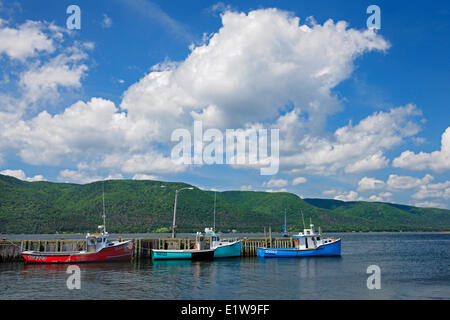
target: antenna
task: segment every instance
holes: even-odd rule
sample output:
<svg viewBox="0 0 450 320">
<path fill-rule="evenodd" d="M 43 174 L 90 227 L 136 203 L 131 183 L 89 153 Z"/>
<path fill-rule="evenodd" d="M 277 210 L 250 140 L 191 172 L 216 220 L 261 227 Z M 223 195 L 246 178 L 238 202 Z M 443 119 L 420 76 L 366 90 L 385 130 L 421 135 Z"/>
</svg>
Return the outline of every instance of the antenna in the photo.
<svg viewBox="0 0 450 320">
<path fill-rule="evenodd" d="M 300 209 L 301 210 L 302 218 L 304 229 L 306 229 L 304 218 L 302 210 Z"/>
<path fill-rule="evenodd" d="M 216 220 L 215 222 L 216 210 L 216 192 L 215 190 L 214 205 L 214 217 L 213 230 L 215 233 L 215 224 Z"/>
</svg>

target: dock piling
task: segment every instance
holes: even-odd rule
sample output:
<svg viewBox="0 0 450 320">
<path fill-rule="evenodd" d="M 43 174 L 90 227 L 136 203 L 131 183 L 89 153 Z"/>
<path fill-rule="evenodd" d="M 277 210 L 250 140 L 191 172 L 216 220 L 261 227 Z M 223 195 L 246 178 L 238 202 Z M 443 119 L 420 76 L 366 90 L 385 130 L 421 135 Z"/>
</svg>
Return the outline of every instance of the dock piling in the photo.
<svg viewBox="0 0 450 320">
<path fill-rule="evenodd" d="M 0 262 L 15 261 L 24 261 L 20 253 L 27 250 L 46 251 L 60 252 L 65 251 L 74 251 L 83 250 L 85 246 L 84 240 L 77 239 L 69 240 L 60 239 L 50 240 L 11 240 L 3 239 L 0 243 Z M 193 238 L 181 238 L 174 241 L 170 238 L 137 238 L 132 252 L 132 260 L 143 258 L 151 258 L 151 250 L 157 248 L 161 249 L 176 246 L 181 249 L 192 249 L 195 241 Z M 271 247 L 273 244 L 276 247 L 294 247 L 295 243 L 292 238 L 286 239 L 272 238 L 271 229 L 269 226 L 269 239 L 266 233 L 264 238 L 241 238 L 241 256 L 246 257 L 256 256 L 258 247 Z"/>
</svg>

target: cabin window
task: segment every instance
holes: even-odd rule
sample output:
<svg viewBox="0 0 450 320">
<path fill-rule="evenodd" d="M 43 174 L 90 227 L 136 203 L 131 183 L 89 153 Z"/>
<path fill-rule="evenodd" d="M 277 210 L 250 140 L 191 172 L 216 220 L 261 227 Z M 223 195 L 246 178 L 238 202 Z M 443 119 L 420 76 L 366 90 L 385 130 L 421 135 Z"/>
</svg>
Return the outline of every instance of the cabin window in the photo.
<svg viewBox="0 0 450 320">
<path fill-rule="evenodd" d="M 101 237 L 100 239 L 99 237 L 97 240 L 98 243 L 101 243 L 102 241 Z"/>
<path fill-rule="evenodd" d="M 320 241 L 320 237 L 317 237 L 317 241 Z"/>
<path fill-rule="evenodd" d="M 305 245 L 307 249 L 308 247 L 308 238 L 305 238 Z"/>
</svg>

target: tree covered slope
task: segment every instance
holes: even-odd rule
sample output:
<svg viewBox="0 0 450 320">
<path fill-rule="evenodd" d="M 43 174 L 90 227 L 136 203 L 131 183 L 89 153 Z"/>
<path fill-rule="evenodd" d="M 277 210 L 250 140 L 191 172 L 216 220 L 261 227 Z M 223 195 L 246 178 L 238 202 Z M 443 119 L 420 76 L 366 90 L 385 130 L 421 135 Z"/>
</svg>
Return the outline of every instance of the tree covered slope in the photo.
<svg viewBox="0 0 450 320">
<path fill-rule="evenodd" d="M 217 192 L 216 225 L 218 231 L 226 232 L 233 229 L 243 232 L 262 232 L 264 227 L 271 226 L 273 232 L 281 232 L 284 224 L 284 212 L 286 208 L 288 231 L 300 231 L 303 227 L 301 212 L 302 210 L 307 225 L 310 219 L 316 225 L 327 231 L 450 231 L 450 210 L 429 208 L 423 208 L 385 203 L 365 202 L 347 202 L 323 199 L 301 199 L 293 194 L 244 191 Z M 12 177 L 0 175 L 0 233 L 18 233 L 93 232 L 102 221 L 102 181 L 83 185 L 45 182 L 25 182 Z M 175 190 L 189 185 L 182 183 L 173 183 L 156 181 L 110 180 L 104 182 L 108 231 L 117 233 L 134 232 L 154 232 L 161 228 L 168 228 L 172 224 Z M 177 220 L 178 232 L 196 232 L 213 225 L 214 192 L 201 190 L 194 187 L 194 190 L 185 190 L 179 193 L 177 209 Z M 163 184 L 168 187 L 161 188 Z"/>
</svg>

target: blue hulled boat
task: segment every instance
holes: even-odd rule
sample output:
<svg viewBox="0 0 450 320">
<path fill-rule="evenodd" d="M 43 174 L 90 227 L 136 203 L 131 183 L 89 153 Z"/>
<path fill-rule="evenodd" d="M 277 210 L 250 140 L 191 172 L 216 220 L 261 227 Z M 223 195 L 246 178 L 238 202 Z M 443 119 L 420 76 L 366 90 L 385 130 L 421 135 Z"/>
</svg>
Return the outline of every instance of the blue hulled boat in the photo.
<svg viewBox="0 0 450 320">
<path fill-rule="evenodd" d="M 341 256 L 341 239 L 322 238 L 321 234 L 316 234 L 314 231 L 314 225 L 310 223 L 310 229 L 304 229 L 304 232 L 292 236 L 295 240 L 295 248 L 257 248 L 257 256 L 264 258 L 280 258 L 299 257 L 322 256 Z"/>
</svg>

